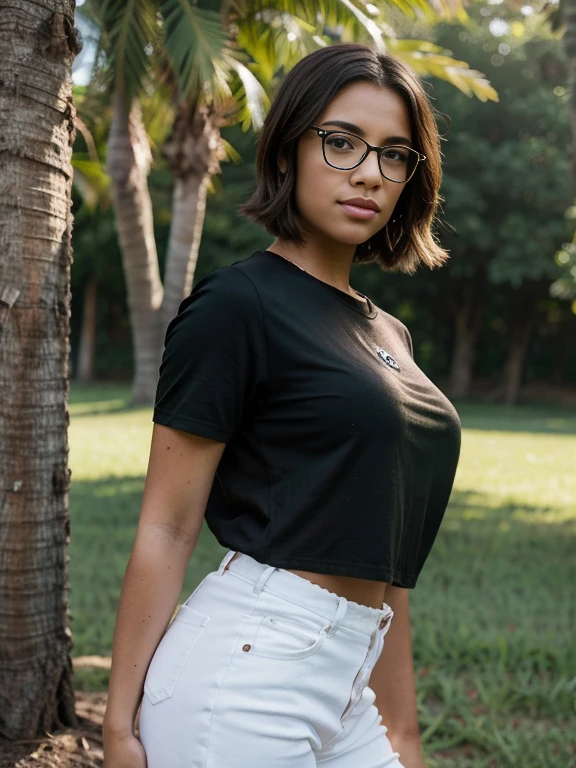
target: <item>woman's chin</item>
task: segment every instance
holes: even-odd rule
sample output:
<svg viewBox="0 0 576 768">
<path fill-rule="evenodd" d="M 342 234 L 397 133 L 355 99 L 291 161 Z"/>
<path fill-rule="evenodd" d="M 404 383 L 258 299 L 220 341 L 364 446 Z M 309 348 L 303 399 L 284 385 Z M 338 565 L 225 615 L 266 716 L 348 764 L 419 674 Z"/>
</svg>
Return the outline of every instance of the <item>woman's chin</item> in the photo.
<svg viewBox="0 0 576 768">
<path fill-rule="evenodd" d="M 368 241 L 378 230 L 372 231 L 372 228 L 369 229 L 359 221 L 359 225 L 352 222 L 350 226 L 345 226 L 330 230 L 325 230 L 318 226 L 312 226 L 307 223 L 300 225 L 307 239 L 311 240 L 319 237 L 325 241 L 332 241 L 341 245 L 358 246 Z"/>
<path fill-rule="evenodd" d="M 368 241 L 375 233 L 366 234 L 366 232 L 340 232 L 331 234 L 332 239 L 343 244 L 354 246 L 360 245 Z"/>
</svg>

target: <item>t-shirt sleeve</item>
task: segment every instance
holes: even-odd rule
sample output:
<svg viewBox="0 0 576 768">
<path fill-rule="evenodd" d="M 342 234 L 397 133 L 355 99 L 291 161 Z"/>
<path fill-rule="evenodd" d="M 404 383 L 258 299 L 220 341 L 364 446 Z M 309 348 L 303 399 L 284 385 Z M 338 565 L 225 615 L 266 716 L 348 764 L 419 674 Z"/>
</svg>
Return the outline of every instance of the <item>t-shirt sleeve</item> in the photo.
<svg viewBox="0 0 576 768">
<path fill-rule="evenodd" d="M 267 375 L 267 355 L 262 310 L 258 293 L 252 281 L 242 271 L 230 265 L 214 270 L 195 284 L 190 295 L 181 302 L 178 313 L 167 326 L 152 419 L 155 423 L 223 442 L 228 441 L 249 415 Z"/>
</svg>

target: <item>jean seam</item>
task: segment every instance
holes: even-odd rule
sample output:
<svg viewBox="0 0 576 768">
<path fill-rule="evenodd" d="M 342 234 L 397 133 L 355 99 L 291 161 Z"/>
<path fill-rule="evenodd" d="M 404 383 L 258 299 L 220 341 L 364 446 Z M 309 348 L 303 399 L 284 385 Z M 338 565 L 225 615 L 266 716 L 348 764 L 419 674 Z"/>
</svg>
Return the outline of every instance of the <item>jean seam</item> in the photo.
<svg viewBox="0 0 576 768">
<path fill-rule="evenodd" d="M 238 641 L 244 632 L 247 624 L 255 610 L 258 602 L 259 596 L 257 596 L 250 612 L 247 617 L 245 622 L 241 629 L 237 639 L 234 645 L 228 662 L 217 690 L 216 696 L 213 704 L 207 731 L 206 752 L 206 758 L 204 764 L 204 768 L 207 768 L 210 754 L 210 746 L 211 726 L 218 699 L 228 671 L 237 650 Z"/>
</svg>

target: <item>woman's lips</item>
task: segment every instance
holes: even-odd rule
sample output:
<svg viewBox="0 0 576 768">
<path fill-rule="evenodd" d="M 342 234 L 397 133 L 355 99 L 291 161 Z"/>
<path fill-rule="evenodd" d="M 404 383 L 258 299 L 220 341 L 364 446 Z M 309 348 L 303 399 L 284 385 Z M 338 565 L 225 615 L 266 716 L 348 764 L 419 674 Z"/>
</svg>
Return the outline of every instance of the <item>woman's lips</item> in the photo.
<svg viewBox="0 0 576 768">
<path fill-rule="evenodd" d="M 377 212 L 371 209 L 350 204 L 344 203 L 338 203 L 347 213 L 355 218 L 364 219 L 370 219 L 377 215 Z"/>
</svg>

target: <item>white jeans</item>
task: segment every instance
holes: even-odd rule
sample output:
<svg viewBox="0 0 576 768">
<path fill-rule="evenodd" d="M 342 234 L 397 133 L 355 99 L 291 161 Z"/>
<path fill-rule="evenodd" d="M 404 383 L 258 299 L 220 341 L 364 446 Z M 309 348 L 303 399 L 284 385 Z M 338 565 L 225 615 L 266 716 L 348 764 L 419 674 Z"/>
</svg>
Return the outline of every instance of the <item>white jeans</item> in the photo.
<svg viewBox="0 0 576 768">
<path fill-rule="evenodd" d="M 148 768 L 316 768 L 403 768 L 387 736 L 387 729 L 374 703 L 376 693 L 368 686 L 369 676 L 381 652 L 394 613 L 386 602 L 380 610 L 350 601 L 284 569 L 262 564 L 243 553 L 230 563 L 235 551 L 229 550 L 217 570 L 208 574 L 180 609 L 158 645 L 146 676 L 139 723 L 140 738 L 147 754 Z"/>
</svg>

